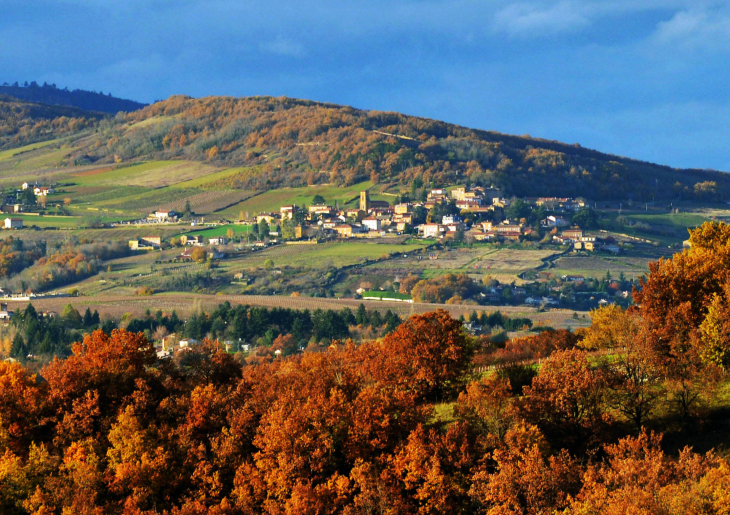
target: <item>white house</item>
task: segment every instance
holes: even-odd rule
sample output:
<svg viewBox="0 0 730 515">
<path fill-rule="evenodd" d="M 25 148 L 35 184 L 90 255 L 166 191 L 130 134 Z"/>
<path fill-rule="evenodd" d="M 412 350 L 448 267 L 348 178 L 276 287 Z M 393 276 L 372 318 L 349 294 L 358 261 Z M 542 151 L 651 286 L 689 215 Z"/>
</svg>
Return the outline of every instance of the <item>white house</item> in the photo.
<svg viewBox="0 0 730 515">
<path fill-rule="evenodd" d="M 420 232 L 421 230 L 423 237 L 427 238 L 432 237 L 438 237 L 443 235 L 447 230 L 446 226 L 439 224 L 424 224 L 418 227 Z"/>
<path fill-rule="evenodd" d="M 442 222 L 444 225 L 461 223 L 464 220 L 458 215 L 444 215 L 442 218 Z"/>
<path fill-rule="evenodd" d="M 381 228 L 381 220 L 377 218 L 373 217 L 369 217 L 362 220 L 362 224 L 370 230 L 373 231 L 379 231 Z"/>
<path fill-rule="evenodd" d="M 209 244 L 217 246 L 218 245 L 224 245 L 227 243 L 227 239 L 225 237 L 219 236 L 221 237 L 217 237 L 209 238 Z"/>
<path fill-rule="evenodd" d="M 196 339 L 192 338 L 187 338 L 179 341 L 179 344 L 180 348 L 186 348 L 197 343 L 198 343 Z"/>
<path fill-rule="evenodd" d="M 53 188 L 47 187 L 35 187 L 34 190 L 34 194 L 37 196 L 46 196 L 55 192 Z"/>
<path fill-rule="evenodd" d="M 23 228 L 23 219 L 17 218 L 6 218 L 5 221 L 4 227 L 7 229 L 19 229 Z"/>
<path fill-rule="evenodd" d="M 171 211 L 155 211 L 154 216 L 157 220 L 161 222 L 166 221 L 171 218 L 175 218 L 178 214 L 173 210 L 169 210 Z"/>
</svg>

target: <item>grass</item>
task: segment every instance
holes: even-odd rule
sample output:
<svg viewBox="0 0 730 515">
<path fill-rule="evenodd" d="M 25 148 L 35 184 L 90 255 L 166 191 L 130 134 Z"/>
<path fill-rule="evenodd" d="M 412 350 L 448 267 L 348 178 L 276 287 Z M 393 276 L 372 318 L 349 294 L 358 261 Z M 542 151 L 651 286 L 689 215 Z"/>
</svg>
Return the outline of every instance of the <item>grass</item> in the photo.
<svg viewBox="0 0 730 515">
<path fill-rule="evenodd" d="M 705 221 L 709 218 L 701 214 L 693 213 L 666 213 L 664 214 L 637 214 L 627 215 L 626 218 L 633 221 L 638 221 L 652 225 L 670 226 L 679 229 L 684 229 L 701 225 Z"/>
<path fill-rule="evenodd" d="M 324 197 L 327 203 L 334 206 L 336 201 L 341 207 L 346 203 L 358 198 L 361 191 L 371 188 L 372 184 L 369 180 L 349 187 L 341 187 L 325 185 L 297 188 L 284 188 L 267 191 L 243 201 L 221 212 L 229 216 L 238 216 L 239 213 L 248 211 L 251 215 L 263 212 L 279 211 L 280 206 L 294 204 L 300 207 L 305 204 L 309 206 L 316 195 Z"/>
<path fill-rule="evenodd" d="M 19 214 L 13 214 L 2 217 L 3 222 L 6 217 L 20 218 L 24 221 L 24 225 L 29 227 L 34 225 L 42 228 L 53 227 L 63 228 L 65 229 L 76 228 L 83 224 L 82 218 L 67 216 L 38 216 Z"/>
<path fill-rule="evenodd" d="M 3 151 L 0 152 L 0 161 L 7 160 L 20 154 L 41 148 L 46 146 L 51 145 L 60 141 L 59 139 L 49 140 L 50 141 L 39 142 L 16 148 Z"/>
<path fill-rule="evenodd" d="M 319 269 L 331 267 L 339 268 L 360 263 L 367 259 L 372 260 L 387 256 L 392 253 L 409 252 L 420 247 L 415 245 L 409 245 L 357 242 L 340 242 L 315 245 L 282 245 L 248 254 L 244 259 L 220 262 L 223 267 L 240 269 L 256 267 L 262 267 L 266 259 L 271 259 L 276 267 L 291 266 L 289 267 Z"/>
<path fill-rule="evenodd" d="M 171 188 L 179 189 L 202 188 L 208 187 L 217 181 L 240 174 L 250 169 L 245 167 L 240 167 L 236 168 L 231 168 L 208 174 L 202 177 L 195 178 L 172 185 Z"/>
<path fill-rule="evenodd" d="M 182 182 L 215 172 L 216 168 L 203 163 L 188 161 L 150 161 L 129 166 L 113 167 L 106 167 L 69 174 L 68 179 L 77 184 L 86 185 L 103 184 L 117 186 L 138 186 L 148 188 L 158 188 Z"/>
<path fill-rule="evenodd" d="M 249 234 L 252 230 L 252 226 L 248 225 L 227 224 L 208 228 L 204 227 L 197 230 L 186 233 L 187 236 L 201 235 L 206 238 L 227 236 L 228 230 L 232 230 L 236 236 Z"/>
</svg>

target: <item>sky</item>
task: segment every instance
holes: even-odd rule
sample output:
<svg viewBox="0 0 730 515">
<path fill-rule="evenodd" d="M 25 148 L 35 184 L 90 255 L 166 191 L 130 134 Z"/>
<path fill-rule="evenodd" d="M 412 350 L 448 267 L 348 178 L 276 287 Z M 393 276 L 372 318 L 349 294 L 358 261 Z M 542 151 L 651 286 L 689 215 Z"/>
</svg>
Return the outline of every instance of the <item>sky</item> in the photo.
<svg viewBox="0 0 730 515">
<path fill-rule="evenodd" d="M 149 103 L 173 95 L 288 96 L 421 116 L 475 128 L 581 144 L 601 151 L 682 168 L 711 168 L 730 172 L 730 0 L 446 0 L 296 0 L 0 0 L 0 82 L 30 81 L 98 91 Z"/>
</svg>

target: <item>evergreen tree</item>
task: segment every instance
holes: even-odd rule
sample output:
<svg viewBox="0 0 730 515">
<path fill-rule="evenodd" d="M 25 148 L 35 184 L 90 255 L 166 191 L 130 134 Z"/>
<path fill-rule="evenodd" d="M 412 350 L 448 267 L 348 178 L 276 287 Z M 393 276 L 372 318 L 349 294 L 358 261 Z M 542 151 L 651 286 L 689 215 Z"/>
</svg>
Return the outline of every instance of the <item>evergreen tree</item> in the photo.
<svg viewBox="0 0 730 515">
<path fill-rule="evenodd" d="M 88 309 L 88 306 L 83 316 L 83 325 L 86 329 L 87 328 L 91 327 L 92 323 L 92 315 L 89 307 Z"/>
<path fill-rule="evenodd" d="M 25 357 L 25 343 L 22 335 L 18 332 L 15 336 L 12 342 L 11 349 L 10 353 L 12 357 L 17 359 L 21 359 Z"/>
</svg>

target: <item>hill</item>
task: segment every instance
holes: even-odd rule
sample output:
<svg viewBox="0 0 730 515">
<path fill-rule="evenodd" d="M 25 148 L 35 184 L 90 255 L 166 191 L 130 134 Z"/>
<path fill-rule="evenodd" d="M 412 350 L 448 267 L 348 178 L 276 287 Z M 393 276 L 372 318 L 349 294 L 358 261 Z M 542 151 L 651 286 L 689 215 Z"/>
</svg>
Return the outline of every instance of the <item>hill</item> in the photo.
<svg viewBox="0 0 730 515">
<path fill-rule="evenodd" d="M 78 89 L 72 90 L 57 88 L 55 84 L 48 84 L 38 85 L 35 81 L 21 86 L 17 82 L 13 84 L 4 83 L 0 88 L 0 94 L 7 95 L 30 102 L 52 105 L 58 105 L 75 107 L 86 110 L 113 114 L 133 111 L 143 108 L 146 104 L 114 97 L 109 94 Z"/>
<path fill-rule="evenodd" d="M 187 161 L 208 171 L 227 170 L 195 188 L 257 191 L 317 185 L 348 186 L 367 181 L 392 194 L 422 195 L 426 187 L 462 183 L 498 186 L 509 196 L 580 196 L 596 201 L 621 200 L 647 201 L 676 199 L 710 201 L 730 198 L 730 175 L 718 171 L 678 169 L 607 154 L 559 142 L 471 129 L 428 119 L 387 112 L 369 111 L 331 104 L 285 98 L 259 97 L 242 98 L 220 97 L 195 98 L 175 96 L 146 108 L 100 121 L 100 116 L 76 113 L 86 121 L 80 127 L 94 129 L 76 142 L 73 157 L 64 163 L 123 166 L 144 161 Z M 54 123 L 42 122 L 46 128 L 22 138 L 7 129 L 16 145 L 73 133 L 72 129 L 57 129 L 68 125 L 66 113 Z M 28 118 L 26 126 L 34 128 L 36 113 L 26 105 L 16 116 Z M 35 107 L 43 113 L 52 114 L 48 107 Z M 0 109 L 7 108 L 6 101 L 0 100 Z"/>
<path fill-rule="evenodd" d="M 85 129 L 96 126 L 97 121 L 104 116 L 100 113 L 89 112 L 73 107 L 55 106 L 32 103 L 6 96 L 0 94 L 0 149 L 14 148 L 31 143 L 47 140 L 66 135 L 78 135 Z"/>
</svg>

